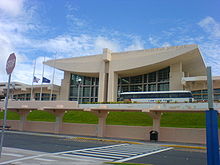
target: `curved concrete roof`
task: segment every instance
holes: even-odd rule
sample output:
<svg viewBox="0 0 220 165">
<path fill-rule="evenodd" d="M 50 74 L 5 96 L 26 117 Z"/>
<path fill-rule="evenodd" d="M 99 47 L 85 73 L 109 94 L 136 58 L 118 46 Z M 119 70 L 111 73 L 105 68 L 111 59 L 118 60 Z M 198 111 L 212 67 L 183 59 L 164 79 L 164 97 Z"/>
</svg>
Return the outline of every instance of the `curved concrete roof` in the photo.
<svg viewBox="0 0 220 165">
<path fill-rule="evenodd" d="M 201 76 L 206 74 L 206 67 L 197 45 L 182 45 L 184 46 L 179 46 L 160 48 L 132 51 L 113 53 L 111 53 L 111 59 L 109 63 L 110 68 L 115 72 L 122 76 L 131 75 L 136 75 L 140 74 L 147 73 L 166 67 L 179 62 L 182 62 L 184 72 L 189 72 L 191 76 Z M 100 73 L 101 65 L 103 61 L 103 54 L 98 55 L 88 56 L 70 58 L 60 59 L 55 60 L 55 68 L 65 71 L 84 74 L 91 74 Z M 45 62 L 45 64 L 53 67 L 54 63 L 54 60 L 50 60 Z"/>
</svg>

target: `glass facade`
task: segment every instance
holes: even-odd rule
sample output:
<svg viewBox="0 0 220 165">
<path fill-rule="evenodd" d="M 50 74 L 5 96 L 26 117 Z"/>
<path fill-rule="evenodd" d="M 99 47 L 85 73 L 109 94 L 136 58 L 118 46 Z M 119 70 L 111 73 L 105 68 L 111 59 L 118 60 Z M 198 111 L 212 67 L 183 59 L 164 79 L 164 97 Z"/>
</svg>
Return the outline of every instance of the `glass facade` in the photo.
<svg viewBox="0 0 220 165">
<path fill-rule="evenodd" d="M 26 94 L 21 94 L 13 95 L 13 99 L 18 100 L 22 100 L 20 101 L 25 100 L 30 100 L 31 94 L 29 93 L 24 93 Z M 50 94 L 46 93 L 42 93 L 42 97 L 41 100 L 45 100 L 46 101 L 50 100 Z M 35 93 L 34 98 L 36 100 L 40 100 L 40 93 Z M 56 94 L 53 94 L 52 96 L 52 100 L 56 100 Z"/>
<path fill-rule="evenodd" d="M 69 100 L 75 101 L 79 101 L 80 103 L 87 102 L 97 102 L 98 100 L 98 90 L 99 78 L 93 77 L 82 76 L 74 74 L 71 74 L 70 85 Z"/>
<path fill-rule="evenodd" d="M 208 99 L 208 94 L 207 90 L 195 90 L 197 91 L 192 91 L 193 98 L 198 101 L 207 101 Z M 213 92 L 214 96 L 214 100 L 216 101 L 220 101 L 220 89 L 214 89 Z"/>
<path fill-rule="evenodd" d="M 148 91 L 169 91 L 169 78 L 170 68 L 168 67 L 158 71 L 147 74 L 130 77 L 123 77 L 119 78 L 118 85 L 118 93 L 125 92 L 129 92 Z"/>
<path fill-rule="evenodd" d="M 24 93 L 26 94 L 21 94 L 13 95 L 13 99 L 18 100 L 22 100 L 20 101 L 25 100 L 30 100 L 30 95 L 32 94 L 28 93 Z"/>
</svg>

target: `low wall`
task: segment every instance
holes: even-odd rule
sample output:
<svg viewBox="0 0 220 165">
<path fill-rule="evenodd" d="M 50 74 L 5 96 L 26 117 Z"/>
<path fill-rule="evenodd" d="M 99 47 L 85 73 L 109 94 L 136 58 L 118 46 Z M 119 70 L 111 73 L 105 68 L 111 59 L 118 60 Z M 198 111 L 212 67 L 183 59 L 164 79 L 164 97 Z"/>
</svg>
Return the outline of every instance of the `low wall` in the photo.
<svg viewBox="0 0 220 165">
<path fill-rule="evenodd" d="M 204 128 L 178 128 L 164 127 L 160 127 L 159 141 L 172 142 L 194 143 L 201 144 L 205 144 L 206 142 L 206 129 Z M 148 141 L 149 139 L 149 133 L 152 127 L 142 126 L 133 126 L 111 125 L 107 125 L 106 128 L 105 133 L 105 137 L 120 138 L 133 139 L 144 140 Z M 88 136 L 97 136 L 97 125 L 95 124 L 87 124 L 67 123 L 63 123 L 62 126 L 60 133 L 63 134 L 81 135 Z M 24 131 L 43 132 L 54 133 L 55 127 L 55 123 L 53 122 L 43 122 L 31 121 L 27 121 L 24 125 Z M 18 130 L 19 126 L 19 120 L 8 120 L 6 125 L 10 125 L 12 128 L 10 129 Z M 2 121 L 0 121 L 1 125 Z"/>
<path fill-rule="evenodd" d="M 42 110 L 42 109 L 47 107 L 52 108 L 71 108 L 75 109 L 73 108 L 78 108 L 78 102 L 74 101 L 15 101 L 9 100 L 8 104 L 8 108 L 35 108 L 36 110 L 39 109 L 37 110 Z M 4 109 L 4 101 L 0 101 L 0 108 Z"/>
<path fill-rule="evenodd" d="M 165 127 L 161 127 L 160 129 L 160 133 L 159 138 L 161 141 L 174 142 L 192 143 L 205 144 L 206 144 L 206 129 L 204 128 L 181 128 Z M 220 134 L 220 131 L 219 132 Z"/>
<path fill-rule="evenodd" d="M 149 133 L 152 127 L 142 126 L 131 126 L 115 125 L 107 125 L 106 127 L 105 136 L 107 137 L 111 137 L 124 138 L 131 139 L 146 140 L 150 140 L 149 135 Z"/>
</svg>

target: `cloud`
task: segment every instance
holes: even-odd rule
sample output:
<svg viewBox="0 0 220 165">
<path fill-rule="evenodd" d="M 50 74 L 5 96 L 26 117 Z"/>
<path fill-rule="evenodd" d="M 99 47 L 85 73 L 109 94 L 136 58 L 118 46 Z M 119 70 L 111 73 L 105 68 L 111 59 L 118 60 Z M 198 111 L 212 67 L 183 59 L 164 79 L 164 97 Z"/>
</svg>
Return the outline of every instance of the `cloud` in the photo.
<svg viewBox="0 0 220 165">
<path fill-rule="evenodd" d="M 0 11 L 3 11 L 1 12 L 0 13 L 5 13 L 10 15 L 11 16 L 17 16 L 21 14 L 22 12 L 24 1 L 25 0 L 1 0 L 0 3 Z"/>
<path fill-rule="evenodd" d="M 198 23 L 199 26 L 201 27 L 208 33 L 213 37 L 218 38 L 220 38 L 220 23 L 218 22 L 213 18 L 209 16 L 205 18 Z"/>
<path fill-rule="evenodd" d="M 134 50 L 139 50 L 144 49 L 144 41 L 137 37 L 135 38 L 134 38 L 131 44 L 132 45 L 129 45 L 126 49 L 125 47 L 125 51 Z"/>
<path fill-rule="evenodd" d="M 68 10 L 66 17 L 68 26 L 70 29 L 60 34 L 56 34 L 50 38 L 46 38 L 47 36 L 40 38 L 41 37 L 36 38 L 32 32 L 37 36 L 45 33 L 45 29 L 49 29 L 49 27 L 42 25 L 37 13 L 36 7 L 32 6 L 27 7 L 26 0 L 8 0 L 2 1 L 0 0 L 0 59 L 0 81 L 7 81 L 7 76 L 5 70 L 5 63 L 10 53 L 15 52 L 18 60 L 13 76 L 13 80 L 31 84 L 33 73 L 33 59 L 37 58 L 36 76 L 41 78 L 42 72 L 42 64 L 44 56 L 48 59 L 57 52 L 57 58 L 62 58 L 87 55 L 102 53 L 102 48 L 108 48 L 115 52 L 122 51 L 144 49 L 146 45 L 148 48 L 157 47 L 166 47 L 172 45 L 179 45 L 195 43 L 199 44 L 203 55 L 208 64 L 213 66 L 214 75 L 219 75 L 220 65 L 216 62 L 220 61 L 219 52 L 220 52 L 219 41 L 220 31 L 219 29 L 220 23 L 210 16 L 203 19 L 198 23 L 194 24 L 202 29 L 204 33 L 196 33 L 189 27 L 185 27 L 177 26 L 170 29 L 166 29 L 161 33 L 148 35 L 150 36 L 144 39 L 134 34 L 127 34 L 113 29 L 101 28 L 95 28 L 88 22 L 91 22 L 81 17 L 77 17 L 77 13 L 78 9 L 67 5 Z M 52 80 L 52 68 L 45 66 L 45 76 Z M 63 74 L 62 72 L 56 70 L 56 76 L 55 80 L 57 84 L 60 84 Z M 31 56 L 36 53 L 35 57 Z"/>
<path fill-rule="evenodd" d="M 53 38 L 49 39 L 41 43 L 40 42 L 38 46 L 49 51 L 53 52 L 57 52 L 69 53 L 74 52 L 74 49 L 86 49 L 90 46 L 89 42 L 90 38 L 88 35 L 84 35 L 76 36 L 66 35 L 62 36 L 63 35 Z"/>
<path fill-rule="evenodd" d="M 109 40 L 109 39 L 105 37 L 99 37 L 101 36 L 98 37 L 95 39 L 95 43 L 94 44 L 95 48 L 99 50 L 104 48 L 108 48 L 113 51 L 119 51 L 120 49 L 119 43 L 116 42 L 118 41 Z"/>
<path fill-rule="evenodd" d="M 147 39 L 148 43 L 148 47 L 163 47 L 170 46 L 191 44 L 195 44 L 199 45 L 201 53 L 204 58 L 206 64 L 210 66 L 212 66 L 213 75 L 220 75 L 220 67 L 219 63 L 220 59 L 220 26 L 220 22 L 216 21 L 213 17 L 207 16 L 197 23 L 191 24 L 187 26 L 186 27 L 186 22 L 184 23 L 178 24 L 174 27 L 169 29 L 167 29 L 156 35 L 152 35 L 152 33 Z M 197 29 L 199 28 L 200 30 Z"/>
</svg>

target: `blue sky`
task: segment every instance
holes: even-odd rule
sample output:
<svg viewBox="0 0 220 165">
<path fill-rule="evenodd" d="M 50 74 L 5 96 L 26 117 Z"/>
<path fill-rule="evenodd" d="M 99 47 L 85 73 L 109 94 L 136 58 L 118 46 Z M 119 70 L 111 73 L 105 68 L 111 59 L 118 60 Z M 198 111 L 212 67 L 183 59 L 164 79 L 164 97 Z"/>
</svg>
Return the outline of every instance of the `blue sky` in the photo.
<svg viewBox="0 0 220 165">
<path fill-rule="evenodd" d="M 102 53 L 102 49 L 107 47 L 114 52 L 121 51 L 144 49 L 189 44 L 198 44 L 207 65 L 212 65 L 213 75 L 220 75 L 220 16 L 219 12 L 220 0 L 188 0 L 184 1 L 168 0 L 90 0 L 0 0 L 0 81 L 7 81 L 7 76 L 5 70 L 5 64 L 8 57 L 11 52 L 15 52 L 17 56 L 17 64 L 12 76 L 12 80 L 31 84 L 33 71 L 33 65 L 35 58 L 37 61 L 36 76 L 41 78 L 42 68 L 42 62 L 45 56 L 47 60 L 55 57 L 60 58 L 82 56 Z M 55 82 L 59 85 L 63 76 L 61 72 L 56 70 Z M 51 80 L 52 68 L 45 66 L 45 76 Z"/>
</svg>

